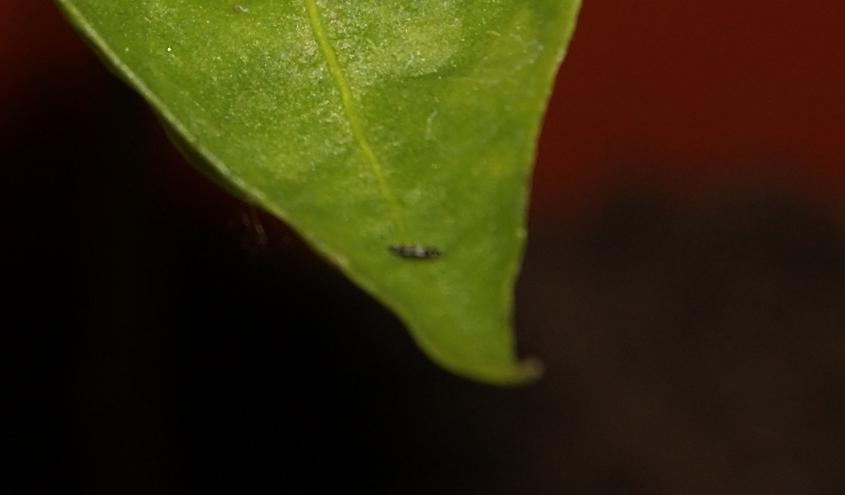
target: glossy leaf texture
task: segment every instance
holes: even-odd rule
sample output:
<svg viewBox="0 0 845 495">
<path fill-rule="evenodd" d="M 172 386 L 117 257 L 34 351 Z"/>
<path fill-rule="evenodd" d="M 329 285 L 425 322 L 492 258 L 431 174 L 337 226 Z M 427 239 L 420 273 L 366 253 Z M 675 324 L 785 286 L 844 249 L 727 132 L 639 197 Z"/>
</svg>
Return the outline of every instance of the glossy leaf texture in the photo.
<svg viewBox="0 0 845 495">
<path fill-rule="evenodd" d="M 289 223 L 319 252 L 400 317 L 422 349 L 438 364 L 460 375 L 495 384 L 514 384 L 535 378 L 539 368 L 530 361 L 517 361 L 511 324 L 514 286 L 525 241 L 524 219 L 536 139 L 553 81 L 573 28 L 579 0 L 109 0 L 56 0 L 71 21 L 111 66 L 149 102 L 181 145 L 211 177 Z"/>
</svg>

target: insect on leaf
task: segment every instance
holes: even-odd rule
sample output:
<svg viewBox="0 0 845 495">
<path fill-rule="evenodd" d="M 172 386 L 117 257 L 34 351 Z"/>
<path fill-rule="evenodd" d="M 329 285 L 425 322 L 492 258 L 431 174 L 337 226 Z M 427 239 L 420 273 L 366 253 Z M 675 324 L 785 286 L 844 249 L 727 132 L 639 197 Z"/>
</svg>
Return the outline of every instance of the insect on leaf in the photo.
<svg viewBox="0 0 845 495">
<path fill-rule="evenodd" d="M 517 360 L 511 325 L 513 290 L 525 240 L 524 217 L 536 138 L 555 74 L 570 36 L 580 1 L 573 0 L 239 0 L 55 0 L 68 17 L 111 66 L 150 103 L 183 148 L 217 181 L 290 224 L 319 252 L 400 317 L 422 349 L 438 364 L 460 375 L 495 384 L 521 383 L 538 375 L 537 366 Z"/>
</svg>

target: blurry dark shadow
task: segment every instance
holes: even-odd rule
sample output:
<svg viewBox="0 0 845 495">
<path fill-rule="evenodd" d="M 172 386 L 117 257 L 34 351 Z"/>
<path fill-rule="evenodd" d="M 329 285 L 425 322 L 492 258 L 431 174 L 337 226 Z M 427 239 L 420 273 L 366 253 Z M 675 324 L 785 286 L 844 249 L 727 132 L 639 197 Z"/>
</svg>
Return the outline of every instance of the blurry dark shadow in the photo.
<svg viewBox="0 0 845 495">
<path fill-rule="evenodd" d="M 845 451 L 845 402 L 841 393 L 845 375 L 845 229 L 834 212 L 789 193 L 789 187 L 769 185 L 699 193 L 691 200 L 626 181 L 599 209 L 568 225 L 534 225 L 519 296 L 520 326 L 526 347 L 539 349 L 550 370 L 544 383 L 547 407 L 567 383 L 576 388 L 584 421 L 578 431 L 583 464 L 575 470 L 579 488 L 593 476 L 605 479 L 604 470 L 614 466 L 629 484 L 621 489 L 616 482 L 592 493 L 842 493 L 845 482 L 839 463 Z M 571 439 L 559 438 L 561 451 L 573 448 Z"/>
</svg>

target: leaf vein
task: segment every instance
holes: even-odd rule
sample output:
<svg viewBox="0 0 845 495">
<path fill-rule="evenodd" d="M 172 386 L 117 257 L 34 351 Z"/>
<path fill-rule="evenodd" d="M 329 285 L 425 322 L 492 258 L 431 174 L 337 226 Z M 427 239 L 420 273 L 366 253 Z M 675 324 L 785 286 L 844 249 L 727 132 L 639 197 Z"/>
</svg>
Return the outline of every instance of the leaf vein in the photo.
<svg viewBox="0 0 845 495">
<path fill-rule="evenodd" d="M 403 237 L 407 237 L 403 219 L 401 213 L 401 206 L 386 179 L 383 165 L 374 151 L 366 135 L 361 117 L 358 112 L 350 85 L 338 60 L 337 55 L 329 39 L 328 34 L 324 26 L 316 0 L 305 0 L 311 27 L 316 42 L 320 49 L 328 70 L 339 93 L 345 117 L 355 140 L 378 183 L 380 191 L 392 212 L 394 224 L 398 234 Z"/>
</svg>

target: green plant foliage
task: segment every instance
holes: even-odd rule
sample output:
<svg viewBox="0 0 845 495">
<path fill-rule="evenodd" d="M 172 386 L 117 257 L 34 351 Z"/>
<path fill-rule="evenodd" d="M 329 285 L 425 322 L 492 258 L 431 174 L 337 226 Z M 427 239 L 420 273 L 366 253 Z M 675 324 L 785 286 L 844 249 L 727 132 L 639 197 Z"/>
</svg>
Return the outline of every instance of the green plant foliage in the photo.
<svg viewBox="0 0 845 495">
<path fill-rule="evenodd" d="M 536 138 L 555 74 L 573 27 L 579 0 L 56 0 L 68 17 L 113 68 L 147 99 L 180 143 L 210 176 L 289 223 L 317 250 L 402 318 L 421 348 L 436 362 L 455 373 L 494 384 L 521 383 L 538 375 L 536 364 L 516 361 L 511 327 L 512 293 L 525 239 L 524 216 Z"/>
</svg>

